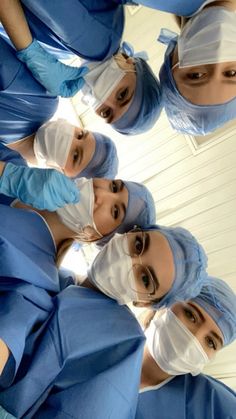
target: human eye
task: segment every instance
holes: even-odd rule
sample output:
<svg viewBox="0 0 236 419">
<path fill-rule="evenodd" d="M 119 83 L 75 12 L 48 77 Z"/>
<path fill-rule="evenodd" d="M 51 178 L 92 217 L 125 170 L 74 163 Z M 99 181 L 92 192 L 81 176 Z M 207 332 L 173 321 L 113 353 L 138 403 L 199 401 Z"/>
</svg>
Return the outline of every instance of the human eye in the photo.
<svg viewBox="0 0 236 419">
<path fill-rule="evenodd" d="M 230 78 L 235 77 L 236 75 L 236 70 L 231 70 L 233 69 L 225 71 L 224 70 L 223 74 L 225 77 Z"/>
<path fill-rule="evenodd" d="M 80 131 L 79 131 L 77 135 L 77 139 L 79 140 L 83 139 L 84 135 L 84 131 L 82 130 Z"/>
<path fill-rule="evenodd" d="M 191 72 L 187 73 L 187 78 L 191 80 L 197 80 L 201 79 L 205 77 L 206 73 L 202 72 L 200 72 L 194 71 L 196 72 Z"/>
<path fill-rule="evenodd" d="M 144 237 L 140 234 L 136 234 L 134 238 L 133 245 L 133 253 L 135 256 L 139 256 L 142 255 L 144 247 Z"/>
<path fill-rule="evenodd" d="M 78 161 L 79 157 L 79 153 L 78 150 L 75 150 L 73 153 L 73 164 L 74 164 Z"/>
<path fill-rule="evenodd" d="M 196 323 L 197 321 L 197 319 L 193 311 L 193 310 L 190 309 L 185 307 L 184 309 L 184 313 L 186 318 L 193 323 Z"/>
<path fill-rule="evenodd" d="M 107 107 L 108 108 L 102 108 L 99 113 L 100 117 L 102 117 L 104 119 L 108 119 L 111 115 L 111 109 Z"/>
<path fill-rule="evenodd" d="M 121 90 L 117 93 L 116 97 L 117 101 L 121 101 L 121 102 L 128 96 L 128 92 L 129 92 L 128 88 L 125 88 Z"/>
<path fill-rule="evenodd" d="M 112 215 L 115 220 L 117 220 L 119 217 L 120 211 L 118 206 L 116 205 L 114 205 L 112 211 Z"/>
<path fill-rule="evenodd" d="M 119 190 L 119 185 L 117 181 L 113 180 L 111 183 L 111 190 L 113 193 L 117 193 Z"/>
<path fill-rule="evenodd" d="M 206 343 L 209 348 L 214 350 L 215 352 L 217 349 L 217 345 L 215 341 L 212 337 L 208 336 L 206 338 L 205 337 Z"/>
</svg>

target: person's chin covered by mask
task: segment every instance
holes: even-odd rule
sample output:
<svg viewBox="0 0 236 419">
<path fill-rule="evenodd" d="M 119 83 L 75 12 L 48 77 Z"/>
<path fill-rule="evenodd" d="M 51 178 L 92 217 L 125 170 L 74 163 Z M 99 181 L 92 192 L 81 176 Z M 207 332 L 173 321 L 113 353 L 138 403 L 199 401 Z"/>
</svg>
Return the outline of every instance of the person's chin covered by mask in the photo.
<svg viewBox="0 0 236 419">
<path fill-rule="evenodd" d="M 182 301 L 197 295 L 206 277 L 206 267 L 207 261 L 205 253 L 201 246 L 188 230 L 180 228 L 170 228 L 158 226 L 151 226 L 143 229 L 137 229 L 127 234 L 116 234 L 98 254 L 93 262 L 88 274 L 89 281 L 103 293 L 118 301 L 119 304 L 133 303 L 145 306 L 162 307 L 169 306 L 176 301 Z"/>
<path fill-rule="evenodd" d="M 180 35 L 172 38 L 166 51 L 164 63 L 160 71 L 160 78 L 163 91 L 163 101 L 166 112 L 173 127 L 182 132 L 187 132 L 194 135 L 203 135 L 216 129 L 236 116 L 235 106 L 236 102 L 236 56 L 234 42 L 236 31 L 236 12 L 221 6 L 211 6 L 202 10 L 188 20 L 181 31 Z"/>
<path fill-rule="evenodd" d="M 157 363 L 156 380 L 160 377 L 160 369 L 163 380 L 169 376 L 181 375 L 189 373 L 194 376 L 200 373 L 206 364 L 213 360 L 217 352 L 224 347 L 232 342 L 236 336 L 236 318 L 235 311 L 236 295 L 225 282 L 216 278 L 209 277 L 198 296 L 186 302 L 176 303 L 169 308 L 160 311 L 155 314 L 149 326 L 145 331 L 146 337 L 146 344 L 144 354 L 144 368 L 148 368 L 153 364 Z M 155 375 L 151 378 L 155 381 Z"/>
<path fill-rule="evenodd" d="M 83 101 L 94 109 L 97 115 L 102 118 L 116 130 L 121 133 L 127 135 L 132 135 L 139 134 L 146 131 L 152 127 L 159 117 L 162 108 L 161 101 L 161 92 L 159 82 L 144 59 L 140 58 L 129 57 L 124 53 L 120 52 L 110 59 L 100 63 L 89 63 L 90 71 L 84 78 L 86 83 L 83 89 Z"/>
<path fill-rule="evenodd" d="M 89 178 L 96 177 L 101 177 L 114 178 L 117 173 L 118 167 L 118 159 L 116 147 L 113 141 L 108 137 L 100 133 L 87 131 L 79 127 L 76 127 L 63 119 L 54 121 L 50 121 L 46 123 L 36 132 L 33 145 L 35 157 L 38 165 L 44 167 L 55 168 L 69 177 L 75 178 L 80 177 L 85 177 Z"/>
</svg>

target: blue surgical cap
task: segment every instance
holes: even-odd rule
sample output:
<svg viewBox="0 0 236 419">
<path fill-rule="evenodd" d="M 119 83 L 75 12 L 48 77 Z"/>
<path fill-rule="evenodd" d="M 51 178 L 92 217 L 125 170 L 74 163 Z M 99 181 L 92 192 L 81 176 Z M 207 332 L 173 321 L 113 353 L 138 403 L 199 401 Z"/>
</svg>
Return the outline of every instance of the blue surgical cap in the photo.
<svg viewBox="0 0 236 419">
<path fill-rule="evenodd" d="M 96 242 L 96 244 L 100 247 L 104 246 L 113 236 L 116 233 L 124 233 L 129 231 L 137 225 L 141 225 L 152 224 L 156 222 L 156 215 L 155 204 L 152 196 L 149 190 L 142 184 L 134 182 L 128 181 L 124 181 L 124 185 L 127 187 L 128 191 L 128 205 L 127 205 L 125 217 L 120 226 L 116 228 L 113 232 Z"/>
<path fill-rule="evenodd" d="M 212 277 L 208 277 L 208 281 L 206 285 L 204 285 L 200 293 L 196 298 L 191 300 L 200 306 L 206 311 L 219 327 L 222 333 L 224 340 L 224 345 L 230 344 L 236 337 L 236 295 L 226 282 L 220 279 Z"/>
<path fill-rule="evenodd" d="M 152 306 L 156 309 L 165 306 L 170 306 L 178 301 L 183 301 L 191 299 L 198 295 L 207 277 L 206 269 L 207 265 L 207 257 L 204 250 L 193 235 L 186 229 L 179 227 L 165 227 L 155 225 L 157 226 L 146 227 L 145 230 L 150 231 L 158 231 L 166 238 L 170 246 L 173 255 L 175 271 L 175 275 L 172 287 L 166 295 L 157 303 Z"/>
<path fill-rule="evenodd" d="M 136 86 L 134 96 L 128 109 L 121 118 L 112 124 L 111 124 L 114 129 L 119 132 L 126 135 L 133 135 L 140 134 L 152 128 L 159 117 L 162 109 L 161 91 L 159 82 L 149 66 L 143 58 L 134 58 L 137 78 L 136 81 Z"/>
<path fill-rule="evenodd" d="M 95 178 L 93 177 L 103 178 L 114 179 L 118 171 L 118 164 L 119 162 L 117 154 L 117 150 L 114 142 L 108 137 L 100 133 L 94 132 L 93 133 L 95 140 L 95 151 L 93 156 L 91 160 L 83 171 L 79 173 L 78 177 Z"/>
<path fill-rule="evenodd" d="M 205 135 L 219 128 L 232 119 L 236 118 L 236 97 L 225 103 L 213 105 L 197 105 L 190 102 L 181 95 L 176 86 L 176 84 L 172 74 L 172 54 L 177 43 L 177 38 L 170 40 L 168 47 L 166 51 L 164 61 L 159 74 L 162 91 L 163 105 L 168 118 L 173 128 L 180 132 L 195 135 Z"/>
</svg>

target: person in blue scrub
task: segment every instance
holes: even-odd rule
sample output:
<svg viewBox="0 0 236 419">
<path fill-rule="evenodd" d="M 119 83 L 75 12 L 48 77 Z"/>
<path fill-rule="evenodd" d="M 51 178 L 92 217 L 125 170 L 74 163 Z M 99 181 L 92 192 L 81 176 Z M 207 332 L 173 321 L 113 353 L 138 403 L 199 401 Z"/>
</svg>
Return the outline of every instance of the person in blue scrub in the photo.
<svg viewBox="0 0 236 419">
<path fill-rule="evenodd" d="M 147 339 L 144 351 L 139 397 L 135 419 L 147 419 L 151 417 L 166 419 L 173 417 L 181 419 L 184 417 L 188 419 L 200 417 L 204 419 L 235 418 L 236 406 L 236 393 L 231 389 L 213 378 L 200 373 L 205 364 L 214 358 L 217 351 L 229 344 L 236 338 L 236 318 L 235 311 L 236 295 L 224 281 L 214 278 L 209 278 L 209 283 L 203 287 L 199 295 L 190 301 L 175 304 L 168 310 L 155 314 L 149 326 L 145 332 Z"/>
<path fill-rule="evenodd" d="M 18 151 L 31 165 L 48 168 L 55 168 L 69 177 L 75 178 L 80 177 L 87 177 L 85 178 L 97 177 L 114 178 L 118 170 L 118 161 L 117 150 L 115 144 L 109 137 L 97 132 L 91 132 L 75 126 L 63 119 L 59 119 L 54 121 L 50 121 L 41 126 L 36 133 L 26 138 L 6 145 L 11 149 Z"/>
<path fill-rule="evenodd" d="M 144 374 L 141 370 L 143 347 L 142 333 L 128 308 L 120 305 L 102 294 L 80 287 L 70 286 L 56 297 L 56 309 L 44 328 L 39 339 L 30 344 L 26 339 L 27 362 L 23 353 L 17 373 L 12 384 L 8 387 L 6 379 L 15 373 L 13 360 L 18 363 L 20 359 L 15 359 L 17 352 L 11 340 L 9 346 L 11 353 L 1 379 L 5 379 L 5 389 L 1 384 L 0 402 L 2 407 L 17 417 L 58 417 L 68 415 L 73 418 L 81 418 L 93 417 L 96 411 L 96 418 L 125 418 L 129 419 L 135 417 L 140 377 L 142 386 Z M 206 322 L 200 321 L 196 328 L 203 329 L 202 338 L 197 345 L 204 343 L 205 350 L 210 354 L 214 351 L 210 342 L 223 338 L 223 346 L 235 340 L 236 330 L 235 312 L 231 310 L 235 305 L 235 295 L 222 283 L 219 291 L 212 278 L 213 285 L 203 287 L 203 292 L 196 298 L 182 306 L 182 311 L 185 315 L 186 329 L 191 331 L 185 332 L 188 337 L 193 333 L 193 326 L 186 312 L 196 317 L 196 307 L 202 311 L 202 317 Z M 6 343 L 12 327 L 9 321 L 7 332 L 0 324 L 0 332 Z M 141 410 L 139 402 L 136 417 L 146 417 L 148 406 Z M 216 386 L 212 389 L 216 399 L 223 395 Z M 228 396 L 230 404 L 227 409 L 231 412 L 236 399 Z M 175 397 L 185 397 L 184 389 L 179 387 Z M 189 364 L 190 358 L 184 352 L 181 363 Z M 192 407 L 183 401 L 183 409 Z M 230 300 L 222 298 L 221 290 Z M 200 399 L 196 398 L 195 408 L 196 410 Z M 180 315 L 177 325 L 182 322 Z M 151 410 L 155 403 L 151 400 Z M 171 409 L 172 403 L 165 407 Z M 25 341 L 25 335 L 19 341 Z M 171 380 L 178 382 L 178 377 Z M 212 321 L 214 325 L 212 336 Z M 158 417 L 158 410 L 154 417 Z M 174 413 L 178 414 L 175 407 Z M 196 352 L 192 351 L 196 358 Z M 191 388 L 185 390 L 191 392 Z M 215 293 L 213 297 L 212 288 Z M 207 340 L 203 338 L 206 334 Z"/>
<path fill-rule="evenodd" d="M 16 58 L 14 50 L 0 36 L 0 59 L 1 63 L 0 74 L 0 142 L 15 150 L 20 152 L 23 157 L 32 164 L 39 164 L 46 167 L 48 162 L 54 167 L 60 167 L 69 177 L 75 177 L 79 174 L 85 177 L 101 177 L 114 178 L 117 173 L 118 165 L 118 159 L 115 145 L 109 137 L 99 133 L 92 133 L 73 126 L 65 121 L 63 126 L 62 121 L 52 122 L 42 126 L 43 122 L 51 117 L 56 109 L 52 104 L 58 100 L 52 98 L 41 85 L 36 82 L 23 64 Z M 38 152 L 35 158 L 35 148 Z M 74 130 L 74 138 L 71 130 Z M 75 140 L 87 140 L 79 142 Z M 68 149 L 70 143 L 72 148 Z M 64 161 L 67 154 L 64 166 Z"/>
<path fill-rule="evenodd" d="M 29 285 L 35 289 L 36 281 L 40 284 L 42 262 L 35 270 L 30 282 L 23 281 L 23 292 L 19 287 L 20 278 L 25 279 L 23 274 L 24 265 L 18 267 L 18 283 L 10 274 L 1 276 L 0 287 L 5 303 L 1 305 L 4 321 L 0 321 L 0 338 L 5 342 L 11 353 L 2 374 L 0 381 L 1 388 L 0 401 L 2 407 L 17 417 L 32 417 L 39 411 L 43 418 L 53 416 L 60 411 L 73 413 L 74 402 L 83 408 L 85 418 L 87 409 L 96 412 L 98 418 L 107 418 L 111 415 L 118 418 L 121 413 L 124 418 L 134 417 L 138 394 L 143 345 L 143 335 L 128 308 L 120 304 L 97 291 L 76 286 L 69 286 L 53 300 L 56 309 L 46 323 L 38 323 L 36 328 L 32 322 L 41 307 L 42 293 L 34 295 L 26 289 Z M 129 234 L 129 247 L 138 252 L 143 239 L 145 246 L 141 246 L 142 253 L 132 257 L 131 267 L 137 280 L 137 290 L 142 299 L 156 306 L 156 299 L 159 300 L 168 279 L 177 283 L 163 300 L 163 304 L 170 304 L 180 297 L 194 295 L 200 289 L 206 275 L 204 267 L 205 259 L 201 249 L 190 235 L 181 229 L 157 229 L 146 230 L 143 235 L 139 232 Z M 117 286 L 121 289 L 119 303 L 125 298 L 123 290 L 123 277 L 130 277 L 130 287 L 126 285 L 128 297 L 133 290 L 131 272 L 123 254 L 121 272 L 116 260 L 113 243 L 112 247 L 113 251 L 108 261 L 114 260 L 113 270 Z M 147 279 L 142 283 L 145 273 L 154 275 L 152 281 L 159 275 L 159 288 L 154 291 L 146 289 Z M 32 318 L 26 309 L 28 321 L 27 326 L 21 327 L 21 320 L 25 326 L 24 307 L 25 298 L 37 312 Z M 23 313 L 17 317 L 18 332 L 16 343 L 14 337 L 10 340 L 12 327 L 16 332 L 13 313 Z M 95 269 L 99 272 L 107 261 L 104 257 L 95 261 Z M 95 397 L 88 405 L 84 396 L 89 387 Z M 175 260 L 175 278 L 172 278 L 173 268 L 172 252 L 176 251 Z M 142 262 L 143 275 L 138 279 L 140 256 Z M 19 303 L 14 304 L 15 292 L 19 295 Z M 42 361 L 47 367 L 42 375 Z M 104 406 L 105 390 L 108 406 Z M 12 309 L 4 309 L 7 302 Z M 103 271 L 103 278 L 110 272 Z M 6 257 L 0 266 L 6 264 Z M 74 414 L 78 416 L 78 410 L 74 410 Z M 178 260 L 182 251 L 182 259 Z M 98 395 L 96 388 L 100 389 Z"/>
<path fill-rule="evenodd" d="M 164 107 L 172 127 L 180 132 L 196 135 L 205 135 L 219 128 L 236 117 L 236 52 L 235 44 L 236 26 L 235 1 L 223 2 L 215 2 L 200 10 L 182 25 L 180 35 L 169 33 L 167 29 L 162 32 L 158 40 L 168 44 L 163 65 L 159 74 L 162 90 Z M 185 2 L 191 8 L 192 2 Z"/>
<path fill-rule="evenodd" d="M 0 139 L 6 143 L 13 142 L 32 134 L 45 122 L 51 118 L 57 109 L 58 103 L 58 99 L 55 95 L 51 95 L 46 89 L 33 78 L 31 72 L 16 57 L 14 49 L 0 36 L 0 60 L 1 64 L 0 71 Z"/>
<path fill-rule="evenodd" d="M 89 3 L 82 1 L 74 1 L 69 9 L 62 1 L 56 6 L 52 3 L 44 2 L 39 9 L 36 3 L 24 4 L 23 10 L 19 1 L 15 0 L 14 2 L 1 2 L 0 18 L 14 45 L 18 51 L 17 55 L 28 67 L 39 82 L 51 93 L 67 97 L 72 96 L 84 86 L 88 97 L 88 90 L 95 100 L 92 106 L 96 113 L 108 122 L 112 124 L 115 129 L 124 134 L 131 135 L 137 134 L 145 131 L 152 127 L 158 118 L 162 108 L 159 82 L 143 58 L 133 57 L 132 47 L 122 47 L 119 52 L 121 36 L 123 31 L 123 6 L 117 2 L 103 1 L 93 1 Z M 59 49 L 60 53 L 72 52 L 87 60 L 85 67 L 75 68 L 63 64 L 55 58 Z M 49 46 L 50 52 L 46 51 Z M 38 41 L 42 43 L 42 47 Z"/>
</svg>

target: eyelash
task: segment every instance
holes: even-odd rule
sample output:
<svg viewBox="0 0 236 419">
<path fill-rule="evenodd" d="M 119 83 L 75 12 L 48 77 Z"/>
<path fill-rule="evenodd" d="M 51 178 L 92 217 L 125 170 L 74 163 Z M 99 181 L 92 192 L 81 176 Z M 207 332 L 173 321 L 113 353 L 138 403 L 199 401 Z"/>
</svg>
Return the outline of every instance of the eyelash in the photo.
<svg viewBox="0 0 236 419">
<path fill-rule="evenodd" d="M 125 90 L 120 91 L 117 95 L 117 101 L 123 101 L 128 95 L 128 88 L 123 89 Z"/>
<path fill-rule="evenodd" d="M 207 336 L 206 339 L 205 337 L 206 343 L 209 348 L 214 350 L 215 351 L 217 350 L 217 346 L 215 342 L 211 337 Z"/>
<path fill-rule="evenodd" d="M 77 149 L 73 154 L 73 162 L 74 164 L 78 161 L 79 157 L 79 153 Z"/>
<path fill-rule="evenodd" d="M 119 208 L 116 206 L 114 206 L 113 211 L 113 217 L 116 221 L 118 219 L 119 215 L 120 211 L 119 213 Z"/>
<path fill-rule="evenodd" d="M 134 240 L 134 243 L 135 253 L 137 256 L 141 255 L 142 252 L 144 248 L 144 242 L 143 237 L 141 237 L 137 235 Z"/>
</svg>

